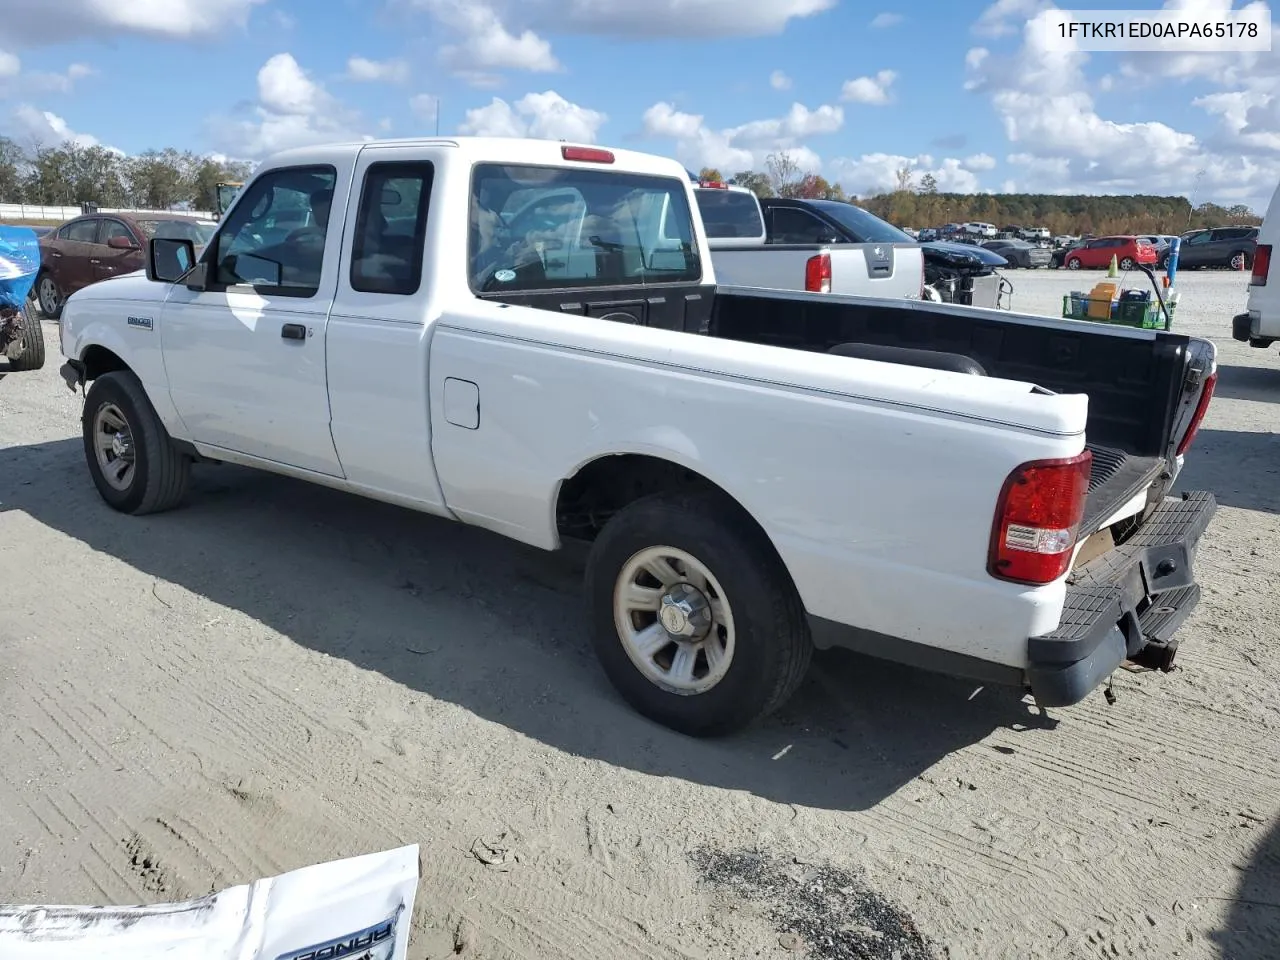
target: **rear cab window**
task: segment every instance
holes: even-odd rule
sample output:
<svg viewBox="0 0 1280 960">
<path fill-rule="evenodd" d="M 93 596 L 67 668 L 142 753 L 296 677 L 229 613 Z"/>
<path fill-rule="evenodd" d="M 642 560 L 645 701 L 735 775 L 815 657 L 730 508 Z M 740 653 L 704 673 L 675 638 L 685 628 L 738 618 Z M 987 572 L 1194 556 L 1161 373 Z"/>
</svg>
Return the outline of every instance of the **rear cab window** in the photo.
<svg viewBox="0 0 1280 960">
<path fill-rule="evenodd" d="M 365 175 L 357 216 L 350 271 L 350 285 L 354 291 L 404 296 L 416 294 L 421 284 L 429 202 L 434 173 L 433 164 L 424 162 L 380 162 L 371 164 Z"/>
<path fill-rule="evenodd" d="M 766 233 L 758 199 L 753 193 L 721 188 L 704 188 L 695 189 L 696 199 L 708 239 L 762 239 Z"/>
<path fill-rule="evenodd" d="M 475 165 L 472 181 L 468 260 L 470 288 L 477 293 L 521 292 L 565 288 L 648 285 L 699 282 L 703 273 L 685 181 L 663 176 L 567 168 L 483 163 Z"/>
</svg>

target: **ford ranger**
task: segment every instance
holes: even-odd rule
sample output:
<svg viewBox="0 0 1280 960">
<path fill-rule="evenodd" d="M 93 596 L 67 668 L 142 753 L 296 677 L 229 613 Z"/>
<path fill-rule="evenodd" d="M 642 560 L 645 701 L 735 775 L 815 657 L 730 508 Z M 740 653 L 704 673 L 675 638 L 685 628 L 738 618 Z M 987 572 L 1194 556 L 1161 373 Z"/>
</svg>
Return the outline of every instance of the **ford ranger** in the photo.
<svg viewBox="0 0 1280 960">
<path fill-rule="evenodd" d="M 1168 494 L 1211 395 L 1217 367 L 1213 344 L 1181 335 L 908 300 L 718 287 L 692 185 L 677 162 L 633 152 L 546 141 L 462 138 L 351 143 L 298 149 L 268 158 L 240 192 L 201 254 L 185 239 L 152 240 L 145 273 L 104 280 L 69 297 L 61 324 L 62 373 L 71 389 L 87 386 L 81 424 L 88 472 L 107 505 L 126 514 L 154 513 L 181 503 L 193 465 L 215 460 L 261 468 L 498 532 L 548 551 L 574 540 L 588 542 L 585 606 L 596 655 L 621 695 L 646 716 L 694 736 L 729 733 L 776 709 L 800 684 L 815 647 L 844 646 L 912 664 L 1027 688 L 1043 707 L 1077 703 L 1127 660 L 1167 667 L 1176 646 L 1175 631 L 1199 598 L 1191 561 L 1216 505 L 1208 493 Z"/>
</svg>

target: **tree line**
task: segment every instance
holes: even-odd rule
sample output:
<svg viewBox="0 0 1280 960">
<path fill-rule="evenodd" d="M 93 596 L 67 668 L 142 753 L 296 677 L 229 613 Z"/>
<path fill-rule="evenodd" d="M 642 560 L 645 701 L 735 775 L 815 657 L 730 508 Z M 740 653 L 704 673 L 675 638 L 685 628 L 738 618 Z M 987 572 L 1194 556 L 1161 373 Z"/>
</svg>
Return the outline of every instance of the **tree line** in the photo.
<svg viewBox="0 0 1280 960">
<path fill-rule="evenodd" d="M 237 182 L 247 180 L 253 165 L 241 162 L 224 162 L 171 148 L 127 156 L 100 146 L 83 146 L 69 141 L 53 147 L 37 143 L 27 150 L 12 139 L 0 136 L 0 202 L 58 206 L 76 206 L 89 201 L 103 207 L 137 208 L 162 210 L 179 207 L 208 211 L 216 209 L 216 185 L 220 182 Z"/>
<path fill-rule="evenodd" d="M 917 179 L 910 167 L 897 170 L 895 190 L 860 199 L 819 175 L 802 173 L 794 157 L 785 150 L 768 155 L 764 171 L 742 170 L 727 178 L 714 168 L 702 168 L 699 178 L 745 186 L 763 197 L 777 196 L 852 202 L 899 226 L 923 227 L 970 221 L 990 222 L 997 225 L 1044 226 L 1056 234 L 1181 233 L 1193 228 L 1262 222 L 1248 207 L 1203 203 L 1193 208 L 1186 197 L 1137 195 L 1071 196 L 1033 194 L 961 194 L 940 192 L 931 173 Z M 89 201 L 101 206 L 164 209 L 187 206 L 205 211 L 216 209 L 216 183 L 245 181 L 253 170 L 250 163 L 220 161 L 171 148 L 127 156 L 100 146 L 84 146 L 69 142 L 52 147 L 37 143 L 27 150 L 11 139 L 0 135 L 0 202 L 76 206 Z"/>
<path fill-rule="evenodd" d="M 765 171 L 739 171 L 726 179 L 717 168 L 702 168 L 698 178 L 748 187 L 759 196 L 838 200 L 855 204 L 898 226 L 920 228 L 975 221 L 1003 226 L 1046 227 L 1055 235 L 1178 234 L 1194 229 L 1232 224 L 1260 225 L 1261 220 L 1248 206 L 1204 203 L 1193 207 L 1188 198 L 1177 196 L 1127 195 L 966 194 L 939 192 L 935 176 L 927 174 L 917 180 L 915 172 L 906 167 L 897 170 L 895 190 L 862 198 L 847 195 L 841 187 L 816 174 L 803 174 L 793 157 L 784 151 L 767 156 Z"/>
</svg>

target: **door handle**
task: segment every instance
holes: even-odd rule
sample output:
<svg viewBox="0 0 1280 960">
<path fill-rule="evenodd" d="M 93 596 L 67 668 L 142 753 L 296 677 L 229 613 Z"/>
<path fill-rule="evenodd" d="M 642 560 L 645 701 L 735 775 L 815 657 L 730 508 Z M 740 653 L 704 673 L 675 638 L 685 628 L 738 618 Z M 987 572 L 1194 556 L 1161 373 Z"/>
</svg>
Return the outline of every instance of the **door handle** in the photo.
<svg viewBox="0 0 1280 960">
<path fill-rule="evenodd" d="M 306 339 L 306 328 L 303 324 L 291 323 L 287 323 L 282 326 L 281 333 L 282 338 L 288 340 L 295 340 L 302 341 Z"/>
</svg>

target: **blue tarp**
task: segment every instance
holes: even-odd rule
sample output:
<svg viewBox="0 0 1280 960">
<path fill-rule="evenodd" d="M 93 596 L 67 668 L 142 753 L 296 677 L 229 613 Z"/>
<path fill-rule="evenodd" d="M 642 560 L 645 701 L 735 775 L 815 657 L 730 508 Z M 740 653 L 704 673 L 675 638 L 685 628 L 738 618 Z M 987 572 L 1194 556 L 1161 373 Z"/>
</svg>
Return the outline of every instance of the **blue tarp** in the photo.
<svg viewBox="0 0 1280 960">
<path fill-rule="evenodd" d="M 0 305 L 21 309 L 35 281 L 40 262 L 38 239 L 34 231 L 25 227 L 0 226 Z"/>
</svg>

